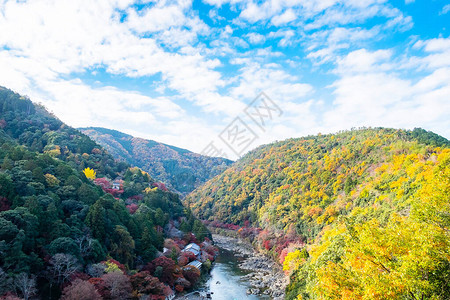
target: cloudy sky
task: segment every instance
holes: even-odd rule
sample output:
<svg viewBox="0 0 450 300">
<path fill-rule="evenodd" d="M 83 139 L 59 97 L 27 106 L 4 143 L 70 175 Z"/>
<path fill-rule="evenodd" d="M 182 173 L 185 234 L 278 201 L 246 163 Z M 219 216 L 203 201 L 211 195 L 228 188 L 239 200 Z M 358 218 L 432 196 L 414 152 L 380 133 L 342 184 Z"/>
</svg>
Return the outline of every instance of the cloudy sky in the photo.
<svg viewBox="0 0 450 300">
<path fill-rule="evenodd" d="M 379 126 L 401 128 L 422 127 L 450 138 L 450 5 L 447 0 L 285 0 L 251 1 L 230 0 L 176 1 L 89 0 L 17 1 L 0 0 L 0 85 L 27 95 L 34 101 L 42 103 L 64 121 L 74 127 L 101 126 L 200 152 L 212 142 L 232 159 L 234 154 L 219 136 L 237 116 L 255 134 L 248 149 L 263 143 L 311 134 L 326 133 L 363 126 Z M 261 128 L 243 110 L 263 91 L 282 112 L 273 113 Z"/>
</svg>

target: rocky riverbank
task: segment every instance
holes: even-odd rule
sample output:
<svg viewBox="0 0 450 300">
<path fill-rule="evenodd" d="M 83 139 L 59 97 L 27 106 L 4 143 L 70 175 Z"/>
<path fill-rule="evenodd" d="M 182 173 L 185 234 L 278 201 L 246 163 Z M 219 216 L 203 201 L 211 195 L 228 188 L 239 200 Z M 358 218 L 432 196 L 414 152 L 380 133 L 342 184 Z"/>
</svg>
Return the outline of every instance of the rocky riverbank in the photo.
<svg viewBox="0 0 450 300">
<path fill-rule="evenodd" d="M 256 252 L 250 244 L 240 239 L 218 235 L 213 235 L 213 239 L 216 246 L 226 250 L 231 251 L 244 258 L 243 262 L 239 266 L 240 268 L 252 272 L 242 278 L 247 280 L 251 283 L 252 287 L 247 290 L 247 294 L 262 295 L 267 295 L 276 300 L 284 299 L 284 292 L 289 280 L 284 274 L 282 270 L 271 258 Z"/>
</svg>

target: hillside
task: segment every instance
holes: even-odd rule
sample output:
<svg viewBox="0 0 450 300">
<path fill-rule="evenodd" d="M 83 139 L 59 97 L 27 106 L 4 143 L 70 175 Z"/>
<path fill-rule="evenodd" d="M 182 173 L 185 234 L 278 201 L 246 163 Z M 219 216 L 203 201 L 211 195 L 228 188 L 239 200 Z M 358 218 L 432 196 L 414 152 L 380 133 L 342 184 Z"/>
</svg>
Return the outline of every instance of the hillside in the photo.
<svg viewBox="0 0 450 300">
<path fill-rule="evenodd" d="M 357 130 L 288 140 L 260 147 L 252 151 L 224 172 L 190 194 L 184 201 L 199 218 L 207 220 L 213 225 L 223 227 L 225 223 L 242 225 L 241 234 L 250 235 L 261 249 L 279 259 L 287 273 L 291 275 L 291 283 L 287 290 L 287 299 L 447 299 L 450 289 L 450 241 L 448 212 L 450 208 L 450 142 L 444 138 L 419 128 L 412 131 L 378 128 Z"/>
<path fill-rule="evenodd" d="M 153 141 L 135 137 L 113 130 L 96 127 L 78 129 L 90 137 L 104 147 L 110 153 L 115 157 L 123 161 L 141 168 L 147 172 L 154 178 L 164 183 L 171 189 L 185 195 L 200 186 L 208 180 L 224 171 L 232 162 L 223 158 L 214 158 L 194 153 L 187 150 Z"/>
<path fill-rule="evenodd" d="M 200 274 L 182 273 L 177 258 L 181 247 L 191 241 L 203 240 L 208 234 L 203 225 L 184 208 L 177 194 L 168 191 L 147 173 L 124 162 L 117 163 L 106 151 L 87 136 L 68 126 L 29 99 L 0 86 L 0 299 L 16 299 L 15 295 L 25 298 L 59 299 L 63 290 L 65 299 L 80 299 L 75 293 L 83 290 L 85 299 L 137 299 L 151 294 L 154 299 L 162 299 L 170 293 L 176 279 L 185 280 L 177 289 L 182 290 L 191 286 Z M 171 249 L 171 257 L 156 257 L 164 247 Z M 167 239 L 167 227 L 179 234 L 177 238 Z M 180 231 L 173 228 L 181 223 Z"/>
</svg>

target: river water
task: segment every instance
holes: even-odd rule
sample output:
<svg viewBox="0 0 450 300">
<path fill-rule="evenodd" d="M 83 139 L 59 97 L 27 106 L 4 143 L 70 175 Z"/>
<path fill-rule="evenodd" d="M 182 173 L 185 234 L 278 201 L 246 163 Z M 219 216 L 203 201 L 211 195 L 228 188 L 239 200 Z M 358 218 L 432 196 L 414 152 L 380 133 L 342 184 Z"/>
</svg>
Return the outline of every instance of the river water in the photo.
<svg viewBox="0 0 450 300">
<path fill-rule="evenodd" d="M 270 297 L 263 295 L 264 296 L 247 295 L 247 290 L 251 287 L 248 281 L 241 278 L 244 276 L 250 273 L 250 272 L 240 269 L 239 264 L 243 259 L 242 257 L 236 256 L 234 252 L 218 248 L 220 251 L 218 255 L 211 271 L 211 276 L 205 285 L 205 289 L 212 293 L 211 296 L 213 300 L 235 300 L 248 299 L 253 300 L 266 299 L 270 299 Z"/>
</svg>

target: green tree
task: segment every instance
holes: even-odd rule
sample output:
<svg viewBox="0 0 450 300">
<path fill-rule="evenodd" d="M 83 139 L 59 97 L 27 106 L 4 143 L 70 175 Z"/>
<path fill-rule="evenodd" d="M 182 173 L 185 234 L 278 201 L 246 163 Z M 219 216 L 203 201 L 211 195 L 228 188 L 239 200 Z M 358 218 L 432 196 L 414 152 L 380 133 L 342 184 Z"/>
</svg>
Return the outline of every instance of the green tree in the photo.
<svg viewBox="0 0 450 300">
<path fill-rule="evenodd" d="M 99 195 L 96 189 L 85 183 L 82 183 L 77 192 L 78 194 L 78 199 L 84 203 L 91 205 L 95 203 L 96 199 L 97 201 L 99 197 Z"/>
<path fill-rule="evenodd" d="M 73 255 L 75 257 L 79 257 L 80 255 L 79 248 L 78 246 L 72 238 L 66 237 L 59 237 L 51 242 L 48 248 L 50 254 L 53 255 L 57 253 L 64 253 Z"/>
<path fill-rule="evenodd" d="M 105 208 L 102 207 L 100 200 L 98 200 L 95 204 L 91 206 L 85 220 L 86 225 L 90 228 L 94 237 L 100 241 L 104 241 L 106 236 L 105 228 L 106 222 L 106 218 Z"/>
<path fill-rule="evenodd" d="M 166 216 L 161 208 L 157 208 L 155 212 L 155 218 L 156 224 L 160 226 L 164 226 L 166 223 Z"/>
<path fill-rule="evenodd" d="M 155 255 L 157 251 L 156 247 L 154 246 L 157 242 L 156 232 L 151 228 L 145 227 L 142 233 L 142 237 L 139 243 L 138 253 L 142 256 L 143 260 L 148 262 L 155 258 Z"/>
<path fill-rule="evenodd" d="M 201 221 L 195 219 L 192 231 L 195 235 L 198 240 L 201 241 L 202 241 L 208 236 L 209 232 L 207 228 L 203 225 Z"/>
<path fill-rule="evenodd" d="M 14 166 L 14 161 L 12 160 L 7 156 L 3 159 L 3 162 L 1 166 L 1 169 L 4 170 L 11 170 Z"/>
<path fill-rule="evenodd" d="M 124 226 L 116 225 L 114 232 L 112 245 L 111 250 L 112 256 L 126 265 L 131 266 L 133 262 L 134 257 L 135 243 L 128 231 Z"/>
</svg>

